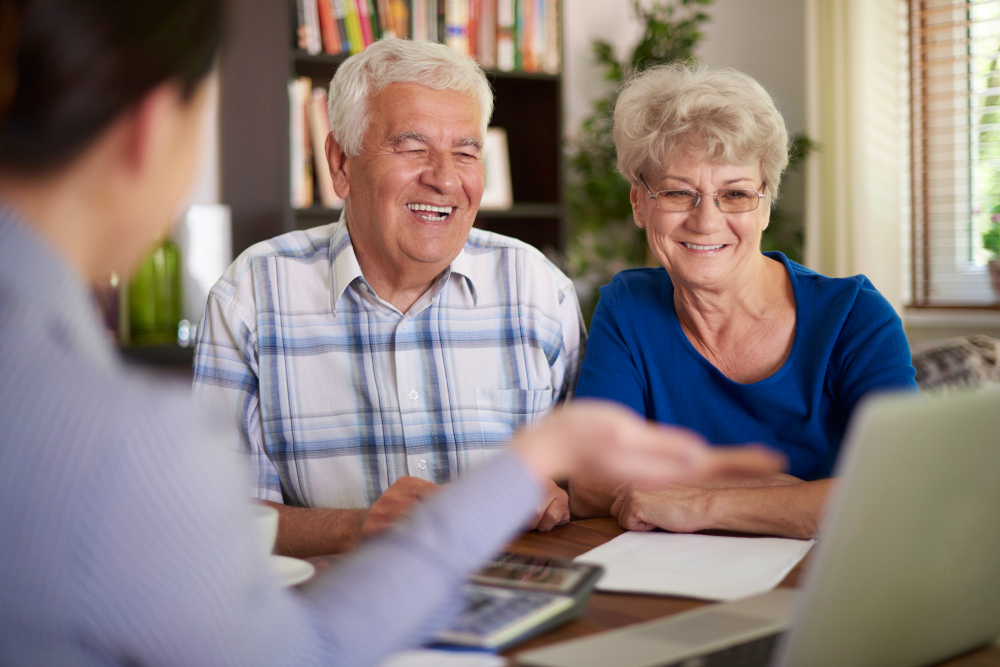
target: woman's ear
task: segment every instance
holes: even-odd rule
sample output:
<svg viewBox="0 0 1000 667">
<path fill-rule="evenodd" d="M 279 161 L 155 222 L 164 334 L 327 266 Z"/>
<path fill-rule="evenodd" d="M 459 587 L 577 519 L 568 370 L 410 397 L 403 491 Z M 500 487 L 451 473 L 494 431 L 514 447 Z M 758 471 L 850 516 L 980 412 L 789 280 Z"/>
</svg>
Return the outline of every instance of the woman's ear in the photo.
<svg viewBox="0 0 1000 667">
<path fill-rule="evenodd" d="M 635 185 L 632 185 L 630 191 L 630 201 L 632 206 L 634 219 L 636 226 L 641 229 L 645 228 L 645 223 L 641 206 L 642 199 L 641 198 L 644 193 Z"/>
<path fill-rule="evenodd" d="M 348 167 L 349 159 L 340 145 L 336 140 L 331 131 L 327 137 L 325 146 L 328 159 L 330 173 L 333 181 L 335 191 L 340 199 L 347 199 L 350 188 L 348 174 Z"/>
</svg>

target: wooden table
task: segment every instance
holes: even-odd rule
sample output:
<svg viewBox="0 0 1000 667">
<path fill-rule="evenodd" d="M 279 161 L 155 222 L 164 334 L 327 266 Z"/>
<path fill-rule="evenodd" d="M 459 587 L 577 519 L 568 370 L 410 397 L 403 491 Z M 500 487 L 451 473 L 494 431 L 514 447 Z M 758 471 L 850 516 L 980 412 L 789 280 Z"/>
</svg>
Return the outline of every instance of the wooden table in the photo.
<svg viewBox="0 0 1000 667">
<path fill-rule="evenodd" d="M 593 592 L 583 616 L 556 629 L 517 645 L 502 654 L 511 657 L 522 651 L 635 623 L 659 618 L 707 604 L 703 602 L 686 598 L 646 595 Z M 612 518 L 600 518 L 575 521 L 546 533 L 533 532 L 525 534 L 508 546 L 508 550 L 520 553 L 570 559 L 608 541 L 624 532 Z M 1000 646 L 995 645 L 974 651 L 941 664 L 947 667 L 975 667 L 1000 666 Z M 809 556 L 794 568 L 779 586 L 794 587 L 798 585 L 800 575 L 804 567 L 808 567 Z"/>
</svg>

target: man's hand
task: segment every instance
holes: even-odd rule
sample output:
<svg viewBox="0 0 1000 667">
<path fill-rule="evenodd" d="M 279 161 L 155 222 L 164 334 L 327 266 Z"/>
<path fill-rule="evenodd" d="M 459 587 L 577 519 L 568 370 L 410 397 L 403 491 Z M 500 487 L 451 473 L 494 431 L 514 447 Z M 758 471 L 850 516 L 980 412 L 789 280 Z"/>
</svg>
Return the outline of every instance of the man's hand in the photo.
<svg viewBox="0 0 1000 667">
<path fill-rule="evenodd" d="M 436 484 L 416 477 L 404 476 L 395 481 L 370 507 L 361 529 L 361 538 L 367 538 L 383 530 L 404 517 L 409 515 L 418 503 L 442 488 Z"/>
<path fill-rule="evenodd" d="M 568 493 L 551 480 L 545 480 L 543 483 L 545 487 L 545 495 L 536 514 L 525 525 L 525 530 L 549 531 L 556 526 L 567 523 L 570 518 Z"/>
</svg>

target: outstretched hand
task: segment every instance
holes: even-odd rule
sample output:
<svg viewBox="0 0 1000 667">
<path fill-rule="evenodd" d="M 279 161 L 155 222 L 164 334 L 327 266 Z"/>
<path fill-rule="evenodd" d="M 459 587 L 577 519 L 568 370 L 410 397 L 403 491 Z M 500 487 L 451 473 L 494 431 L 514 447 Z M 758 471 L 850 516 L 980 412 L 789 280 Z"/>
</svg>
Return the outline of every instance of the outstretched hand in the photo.
<svg viewBox="0 0 1000 667">
<path fill-rule="evenodd" d="M 712 448 L 699 435 L 686 429 L 648 422 L 625 408 L 612 403 L 588 400 L 579 400 L 559 408 L 544 420 L 516 436 L 511 446 L 541 479 L 563 478 L 578 475 L 597 475 L 619 481 L 646 485 L 689 484 L 726 477 L 766 476 L 780 471 L 786 463 L 782 455 L 760 446 Z"/>
<path fill-rule="evenodd" d="M 361 538 L 367 538 L 383 530 L 411 513 L 420 502 L 439 490 L 440 486 L 431 482 L 415 477 L 405 476 L 398 479 L 386 489 L 370 508 L 361 529 Z"/>
</svg>

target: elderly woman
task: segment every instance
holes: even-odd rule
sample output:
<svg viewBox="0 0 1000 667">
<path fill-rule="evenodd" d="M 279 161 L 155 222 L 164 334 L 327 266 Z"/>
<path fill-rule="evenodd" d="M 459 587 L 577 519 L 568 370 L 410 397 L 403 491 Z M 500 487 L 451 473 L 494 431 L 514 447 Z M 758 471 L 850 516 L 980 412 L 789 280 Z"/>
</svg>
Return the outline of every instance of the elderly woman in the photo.
<svg viewBox="0 0 1000 667">
<path fill-rule="evenodd" d="M 707 486 L 616 487 L 597 477 L 570 479 L 571 509 L 576 516 L 614 515 L 625 528 L 639 530 L 658 528 L 681 532 L 718 529 L 799 537 L 814 535 L 846 426 L 861 398 L 874 391 L 916 389 L 909 351 L 899 317 L 866 277 L 830 278 L 811 271 L 776 252 L 761 253 L 761 241 L 788 157 L 789 140 L 784 121 L 768 93 L 753 78 L 733 70 L 712 70 L 677 65 L 652 68 L 633 77 L 622 90 L 613 117 L 619 170 L 630 182 L 634 223 L 646 232 L 650 250 L 663 267 L 622 271 L 602 290 L 576 395 L 613 399 L 656 421 L 693 428 L 713 443 L 760 442 L 782 451 L 788 457 L 790 474 Z"/>
</svg>

